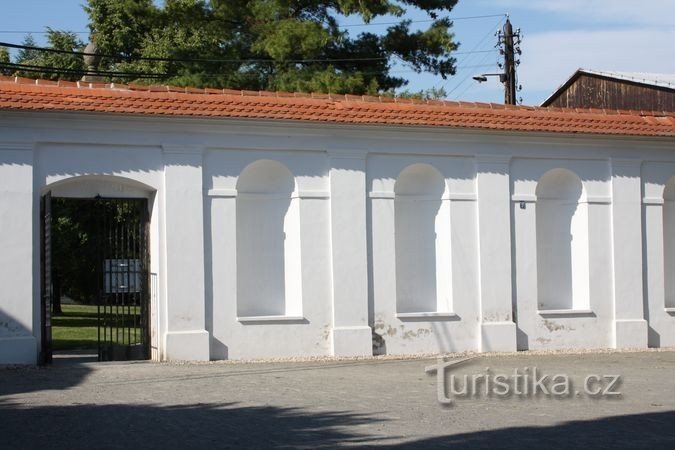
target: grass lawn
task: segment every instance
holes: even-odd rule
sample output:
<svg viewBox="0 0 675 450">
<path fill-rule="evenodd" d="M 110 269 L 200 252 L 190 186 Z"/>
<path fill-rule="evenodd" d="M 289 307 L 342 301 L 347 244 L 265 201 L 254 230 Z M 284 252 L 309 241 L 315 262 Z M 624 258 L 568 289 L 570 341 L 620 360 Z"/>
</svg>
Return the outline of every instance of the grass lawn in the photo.
<svg viewBox="0 0 675 450">
<path fill-rule="evenodd" d="M 54 350 L 93 349 L 98 348 L 98 310 L 96 305 L 63 304 L 62 309 L 63 314 L 52 316 L 52 338 Z M 107 324 L 115 328 L 125 326 L 129 327 L 135 318 L 138 324 L 139 307 L 124 307 L 123 312 L 131 314 L 121 316 L 117 324 Z M 124 333 L 113 333 L 113 341 L 125 344 L 137 342 L 140 336 L 140 328 L 132 328 Z M 122 307 L 120 307 L 120 314 L 122 314 Z M 107 332 L 110 333 L 110 327 Z"/>
</svg>

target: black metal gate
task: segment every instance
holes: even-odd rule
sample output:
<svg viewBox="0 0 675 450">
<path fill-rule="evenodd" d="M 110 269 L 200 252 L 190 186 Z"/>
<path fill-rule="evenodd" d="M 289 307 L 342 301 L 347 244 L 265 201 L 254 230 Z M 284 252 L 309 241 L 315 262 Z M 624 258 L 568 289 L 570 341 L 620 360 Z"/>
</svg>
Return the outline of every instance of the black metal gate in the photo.
<svg viewBox="0 0 675 450">
<path fill-rule="evenodd" d="M 51 330 L 52 320 L 53 289 L 52 280 L 52 250 L 51 239 L 52 235 L 51 228 L 52 213 L 51 204 L 51 192 L 47 192 L 41 199 L 41 215 L 40 232 L 42 245 L 41 246 L 41 286 L 40 305 L 42 318 L 41 323 L 41 348 L 39 358 L 39 363 L 43 365 L 52 363 L 52 334 Z"/>
<path fill-rule="evenodd" d="M 108 199 L 96 198 L 96 204 L 99 220 L 98 242 L 99 252 L 98 337 L 98 357 L 100 361 L 150 359 L 150 351 L 149 302 L 150 298 L 149 277 L 148 226 L 149 222 L 148 203 L 146 199 Z"/>
<path fill-rule="evenodd" d="M 94 237 L 91 241 L 95 248 L 72 250 L 84 252 L 77 256 L 91 262 L 95 269 L 92 273 L 97 279 L 93 287 L 96 304 L 98 336 L 98 357 L 99 361 L 150 359 L 150 291 L 148 237 L 149 229 L 148 199 L 120 199 L 112 198 L 80 199 L 53 199 L 50 191 L 41 198 L 41 221 L 40 225 L 41 249 L 41 349 L 39 357 L 40 364 L 52 363 L 53 348 L 52 341 L 52 320 L 54 304 L 54 281 L 53 240 L 60 236 L 54 236 L 53 221 L 54 201 L 74 201 L 80 203 L 78 220 L 82 223 L 91 224 L 83 227 L 85 232 Z"/>
</svg>

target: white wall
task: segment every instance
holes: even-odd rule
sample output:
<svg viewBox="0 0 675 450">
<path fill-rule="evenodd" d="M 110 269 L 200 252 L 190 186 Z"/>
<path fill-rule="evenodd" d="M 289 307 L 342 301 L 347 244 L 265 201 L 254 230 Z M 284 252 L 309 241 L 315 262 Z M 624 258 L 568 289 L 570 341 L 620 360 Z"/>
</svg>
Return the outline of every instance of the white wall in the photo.
<svg viewBox="0 0 675 450">
<path fill-rule="evenodd" d="M 538 306 L 539 310 L 589 310 L 589 273 L 588 208 L 581 180 L 569 170 L 556 168 L 546 172 L 538 182 L 536 190 L 536 221 Z"/>
<path fill-rule="evenodd" d="M 32 145 L 25 143 L 8 143 L 0 142 L 0 287 L 0 363 L 35 363 L 40 336 L 34 333 L 35 322 L 34 318 L 39 312 L 39 303 L 33 301 L 34 296 L 38 300 L 39 291 L 31 276 L 39 264 L 39 259 L 35 262 L 32 244 L 35 232 L 30 225 L 35 219 L 32 197 L 33 181 L 32 165 L 33 161 Z"/>
<path fill-rule="evenodd" d="M 644 228 L 644 250 L 645 264 L 643 269 L 645 284 L 645 315 L 649 325 L 648 336 L 650 347 L 675 347 L 675 313 L 672 302 L 672 288 L 675 275 L 673 248 L 672 244 L 675 233 L 671 199 L 675 170 L 675 163 L 663 157 L 642 163 L 643 220 Z"/>
<path fill-rule="evenodd" d="M 302 304 L 300 256 L 299 238 L 300 234 L 298 217 L 299 213 L 297 198 L 293 202 L 292 195 L 295 190 L 295 183 L 292 173 L 280 163 L 268 160 L 259 160 L 246 167 L 240 176 L 237 185 L 236 231 L 237 235 L 237 317 L 292 316 L 302 316 Z"/>
<path fill-rule="evenodd" d="M 0 296 L 0 362 L 34 362 L 39 348 L 39 195 L 49 188 L 63 196 L 92 196 L 98 193 L 149 197 L 152 205 L 151 262 L 158 281 L 158 302 L 151 325 L 159 359 L 224 359 L 330 355 L 405 354 L 448 351 L 666 346 L 675 346 L 672 277 L 675 226 L 666 187 L 675 173 L 674 141 L 487 132 L 459 130 L 222 120 L 105 117 L 70 114 L 4 114 L 0 118 L 0 284 L 13 286 Z M 567 171 L 580 182 L 582 194 L 557 196 L 555 182 L 546 194 L 536 191 L 543 176 L 550 171 Z M 267 168 L 247 180 L 247 168 L 263 167 Z"/>
<path fill-rule="evenodd" d="M 582 348 L 606 348 L 612 346 L 612 332 L 613 310 L 610 212 L 611 200 L 609 193 L 609 169 L 607 161 L 574 159 L 528 159 L 513 159 L 511 166 L 515 244 L 516 311 L 518 327 L 518 349 Z M 545 237 L 541 232 L 550 232 Z"/>
<path fill-rule="evenodd" d="M 326 153 L 289 151 L 273 152 L 220 149 L 213 147 L 205 155 L 205 178 L 207 225 L 210 240 L 207 244 L 207 308 L 211 311 L 207 327 L 211 334 L 210 358 L 254 358 L 302 355 L 325 355 L 330 353 L 330 261 L 327 162 Z M 261 168 L 260 172 L 249 177 L 251 168 Z"/>
<path fill-rule="evenodd" d="M 446 188 L 445 181 L 440 173 L 430 165 L 416 164 L 406 168 L 399 176 L 395 185 L 395 200 L 394 205 L 395 225 L 397 308 L 397 313 L 425 313 L 452 312 L 452 285 L 450 227 L 450 210 L 447 196 L 443 199 Z"/>
<path fill-rule="evenodd" d="M 372 326 L 376 335 L 376 353 L 403 354 L 475 350 L 479 349 L 479 298 L 476 223 L 475 163 L 471 157 L 421 156 L 390 154 L 377 154 L 369 157 L 367 171 L 369 176 L 372 304 Z M 425 242 L 428 249 L 426 253 L 420 251 Z"/>
<path fill-rule="evenodd" d="M 665 308 L 675 308 L 675 175 L 668 180 L 664 188 L 663 199 L 663 233 L 664 271 L 665 294 L 664 305 Z"/>
</svg>

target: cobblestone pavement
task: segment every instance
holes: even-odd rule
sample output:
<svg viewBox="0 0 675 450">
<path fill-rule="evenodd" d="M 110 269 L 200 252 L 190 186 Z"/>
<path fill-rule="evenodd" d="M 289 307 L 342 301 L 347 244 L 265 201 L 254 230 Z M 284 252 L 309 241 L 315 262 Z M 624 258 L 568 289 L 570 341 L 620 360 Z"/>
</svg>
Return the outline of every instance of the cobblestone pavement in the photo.
<svg viewBox="0 0 675 450">
<path fill-rule="evenodd" d="M 434 359 L 330 361 L 271 363 L 162 364 L 158 363 L 58 363 L 49 368 L 0 368 L 0 448 L 212 448 L 331 448 L 338 447 L 375 448 L 509 447 L 514 448 L 554 447 L 624 447 L 675 448 L 675 352 L 652 352 L 533 355 L 481 356 L 446 369 L 455 376 L 455 390 L 461 390 L 466 373 L 470 392 L 477 374 L 489 374 L 476 382 L 476 395 L 456 396 L 449 391 L 440 393 L 453 401 L 448 407 L 438 403 L 437 376 L 424 371 L 438 362 Z M 567 374 L 571 385 L 570 395 L 552 395 L 553 383 L 543 384 L 549 395 L 538 388 L 537 395 L 521 393 L 497 395 L 496 374 L 514 375 L 514 369 L 533 378 L 535 366 L 538 379 L 543 375 Z M 594 397 L 585 392 L 585 380 L 588 375 L 600 375 L 590 381 L 590 389 L 610 386 L 605 375 L 620 375 L 622 379 L 609 389 L 622 394 Z M 490 394 L 485 396 L 485 378 L 491 378 Z"/>
</svg>

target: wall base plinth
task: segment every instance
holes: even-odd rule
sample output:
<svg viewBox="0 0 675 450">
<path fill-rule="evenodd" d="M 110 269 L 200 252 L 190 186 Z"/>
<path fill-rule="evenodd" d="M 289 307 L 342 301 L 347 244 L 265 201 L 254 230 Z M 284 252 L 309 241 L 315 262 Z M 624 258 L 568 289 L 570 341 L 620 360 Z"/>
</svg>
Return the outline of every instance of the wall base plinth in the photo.
<svg viewBox="0 0 675 450">
<path fill-rule="evenodd" d="M 515 323 L 510 322 L 487 322 L 481 324 L 481 352 L 514 352 L 517 350 L 516 327 Z"/>
<path fill-rule="evenodd" d="M 332 352 L 333 356 L 372 356 L 372 332 L 370 326 L 356 326 L 352 327 L 337 327 L 332 329 L 332 341 L 333 347 Z"/>
<path fill-rule="evenodd" d="M 33 365 L 37 363 L 37 342 L 34 336 L 18 336 L 16 337 L 0 337 L 0 363 L 5 364 L 24 364 Z"/>
<path fill-rule="evenodd" d="M 636 348 L 648 348 L 648 325 L 646 320 L 639 319 L 637 320 L 616 320 L 615 325 L 615 348 L 619 349 Z"/>
<path fill-rule="evenodd" d="M 193 331 L 169 332 L 166 337 L 166 360 L 171 361 L 207 361 L 210 359 L 209 348 L 209 333 L 204 330 L 197 330 Z"/>
</svg>

